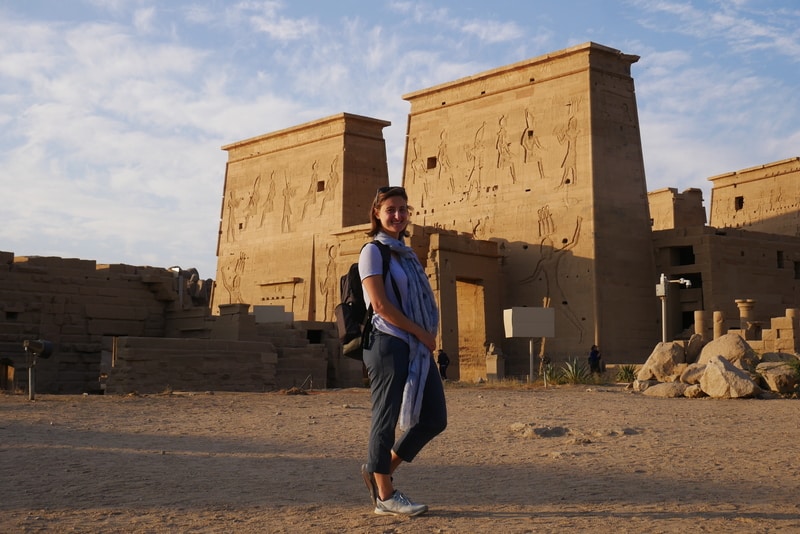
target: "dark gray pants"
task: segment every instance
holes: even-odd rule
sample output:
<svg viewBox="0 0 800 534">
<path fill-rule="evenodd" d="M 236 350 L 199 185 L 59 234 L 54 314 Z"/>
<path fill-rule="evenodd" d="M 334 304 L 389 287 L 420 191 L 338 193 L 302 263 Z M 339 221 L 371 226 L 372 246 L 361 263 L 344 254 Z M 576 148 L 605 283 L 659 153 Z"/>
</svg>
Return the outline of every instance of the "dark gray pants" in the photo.
<svg viewBox="0 0 800 534">
<path fill-rule="evenodd" d="M 370 381 L 372 404 L 372 417 L 368 449 L 367 469 L 371 472 L 390 474 L 391 454 L 392 448 L 403 461 L 411 462 L 423 447 L 446 428 L 447 416 L 443 385 L 432 355 L 424 390 L 419 422 L 395 441 L 395 431 L 400 412 L 404 387 L 408 373 L 409 355 L 409 345 L 399 338 L 373 330 L 367 347 L 364 351 L 364 361 Z"/>
</svg>

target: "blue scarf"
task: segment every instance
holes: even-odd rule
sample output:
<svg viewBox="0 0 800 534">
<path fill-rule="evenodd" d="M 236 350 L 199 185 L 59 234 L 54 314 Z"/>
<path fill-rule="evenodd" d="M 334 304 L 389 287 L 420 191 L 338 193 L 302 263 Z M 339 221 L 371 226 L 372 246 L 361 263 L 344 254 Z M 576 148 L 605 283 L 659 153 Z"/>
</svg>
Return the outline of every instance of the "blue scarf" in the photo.
<svg viewBox="0 0 800 534">
<path fill-rule="evenodd" d="M 429 280 L 414 250 L 400 241 L 380 231 L 374 239 L 389 246 L 390 250 L 396 254 L 408 280 L 407 296 L 402 300 L 402 311 L 410 319 L 435 335 L 438 330 L 439 312 Z M 404 391 L 398 424 L 402 430 L 407 430 L 418 423 L 425 384 L 432 357 L 432 352 L 414 336 L 409 334 L 409 369 Z"/>
</svg>

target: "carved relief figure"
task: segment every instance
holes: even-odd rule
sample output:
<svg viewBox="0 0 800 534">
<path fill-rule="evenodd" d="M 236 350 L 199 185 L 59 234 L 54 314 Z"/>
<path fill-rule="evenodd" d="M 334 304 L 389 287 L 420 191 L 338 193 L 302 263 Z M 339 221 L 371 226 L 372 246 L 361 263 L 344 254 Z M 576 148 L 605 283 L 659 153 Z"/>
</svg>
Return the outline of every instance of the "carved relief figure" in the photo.
<svg viewBox="0 0 800 534">
<path fill-rule="evenodd" d="M 308 190 L 304 198 L 303 207 L 301 214 L 301 219 L 305 219 L 307 209 L 310 204 L 316 204 L 316 198 L 318 179 L 318 171 L 317 173 L 318 162 L 315 160 L 312 164 L 312 168 L 311 177 Z"/>
<path fill-rule="evenodd" d="M 415 136 L 412 140 L 413 158 L 411 161 L 412 183 L 416 183 L 417 174 L 424 176 L 426 169 L 425 161 L 421 154 L 421 150 Z"/>
<path fill-rule="evenodd" d="M 333 158 L 330 168 L 328 180 L 325 186 L 325 191 L 321 203 L 319 215 L 322 216 L 326 202 L 330 202 L 332 201 L 338 187 L 339 179 L 338 170 L 338 155 Z"/>
<path fill-rule="evenodd" d="M 520 143 L 524 151 L 523 163 L 527 163 L 530 161 L 537 164 L 540 179 L 544 179 L 543 165 L 541 153 L 542 147 L 538 137 L 535 133 L 534 126 L 534 119 L 532 113 L 526 108 L 525 112 L 526 126 L 522 133 Z"/>
<path fill-rule="evenodd" d="M 440 134 L 440 142 L 437 153 L 438 167 L 438 177 L 440 185 L 444 179 L 448 177 L 451 194 L 455 192 L 455 187 L 454 178 L 451 169 L 451 163 L 449 159 L 447 144 L 447 134 L 446 130 L 442 130 Z"/>
<path fill-rule="evenodd" d="M 579 240 L 582 221 L 582 217 L 578 216 L 576 220 L 576 226 L 571 240 L 556 249 L 552 240 L 549 236 L 544 237 L 540 244 L 540 258 L 536 265 L 533 274 L 521 280 L 521 283 L 529 283 L 541 278 L 545 285 L 545 298 L 549 298 L 554 307 L 562 313 L 578 332 L 580 343 L 583 338 L 583 329 L 579 319 L 572 310 L 566 295 L 559 281 L 561 263 L 567 252 L 576 246 Z"/>
<path fill-rule="evenodd" d="M 290 222 L 292 213 L 291 204 L 291 200 L 295 195 L 295 189 L 290 186 L 288 179 L 285 176 L 285 183 L 283 191 L 283 210 L 281 227 L 282 233 L 287 233 L 291 231 Z"/>
<path fill-rule="evenodd" d="M 227 214 L 227 220 L 226 237 L 229 242 L 235 241 L 236 235 L 236 211 L 241 203 L 241 199 L 235 196 L 235 190 L 229 190 L 226 202 Z"/>
<path fill-rule="evenodd" d="M 246 229 L 249 221 L 251 217 L 255 217 L 257 215 L 260 195 L 260 183 L 261 175 L 259 174 L 255 179 L 250 191 L 247 204 L 244 211 L 244 228 Z"/>
<path fill-rule="evenodd" d="M 483 161 L 484 140 L 485 122 L 478 128 L 475 134 L 474 139 L 472 144 L 465 147 L 467 161 L 471 164 L 467 177 L 467 183 L 468 187 L 467 194 L 467 198 L 471 198 L 474 191 L 476 198 L 480 195 Z"/>
<path fill-rule="evenodd" d="M 228 262 L 221 270 L 221 275 L 223 287 L 227 290 L 229 298 L 227 304 L 243 303 L 243 299 L 240 291 L 241 281 L 241 277 L 244 272 L 246 265 L 247 257 L 244 252 L 240 252 L 239 257 Z"/>
<path fill-rule="evenodd" d="M 571 106 L 575 104 L 570 104 L 570 113 L 566 126 L 558 129 L 555 133 L 559 143 L 565 146 L 565 152 L 561 164 L 562 172 L 561 181 L 559 187 L 576 182 L 577 148 L 578 122 L 572 111 Z"/>
<path fill-rule="evenodd" d="M 263 225 L 266 214 L 272 212 L 274 208 L 275 187 L 274 170 L 270 176 L 268 188 L 268 193 L 264 203 L 264 207 L 262 208 L 260 221 L 259 224 L 260 229 Z"/>
<path fill-rule="evenodd" d="M 513 162 L 513 155 L 510 148 L 511 143 L 508 139 L 508 136 L 506 128 L 506 118 L 503 114 L 498 121 L 499 127 L 496 137 L 496 143 L 495 147 L 497 151 L 497 169 L 509 168 L 510 175 L 513 183 L 516 183 L 516 179 L 515 170 Z"/>
<path fill-rule="evenodd" d="M 324 299 L 322 311 L 323 316 L 321 320 L 326 321 L 331 321 L 335 320 L 332 312 L 336 302 L 338 301 L 336 292 L 339 288 L 337 283 L 335 257 L 336 257 L 336 250 L 334 245 L 327 247 L 327 263 L 325 269 L 325 275 L 319 284 L 320 292 Z"/>
</svg>

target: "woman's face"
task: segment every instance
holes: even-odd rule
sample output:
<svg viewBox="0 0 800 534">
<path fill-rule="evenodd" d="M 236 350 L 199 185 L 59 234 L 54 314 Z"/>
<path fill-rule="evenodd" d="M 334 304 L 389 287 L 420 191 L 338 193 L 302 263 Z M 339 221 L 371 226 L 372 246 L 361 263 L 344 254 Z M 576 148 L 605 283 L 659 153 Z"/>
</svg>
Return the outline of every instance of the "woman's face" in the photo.
<svg viewBox="0 0 800 534">
<path fill-rule="evenodd" d="M 383 201 L 379 208 L 376 209 L 376 216 L 380 221 L 383 231 L 396 239 L 399 239 L 400 233 L 404 232 L 409 222 L 409 216 L 407 202 L 402 196 L 396 195 L 387 198 Z"/>
</svg>

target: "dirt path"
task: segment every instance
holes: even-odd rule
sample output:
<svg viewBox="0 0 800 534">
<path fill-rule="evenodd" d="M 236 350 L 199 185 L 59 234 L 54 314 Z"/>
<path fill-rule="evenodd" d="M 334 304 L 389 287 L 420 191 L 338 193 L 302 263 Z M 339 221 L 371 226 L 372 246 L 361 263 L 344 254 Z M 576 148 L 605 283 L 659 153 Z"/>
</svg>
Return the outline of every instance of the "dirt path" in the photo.
<svg viewBox="0 0 800 534">
<path fill-rule="evenodd" d="M 358 470 L 363 460 L 369 421 L 368 390 L 354 389 L 299 395 L 236 393 L 177 394 L 158 396 L 39 396 L 32 402 L 25 396 L 0 395 L 0 532 L 196 532 L 211 533 L 312 532 L 553 532 L 570 530 L 604 532 L 757 532 L 800 531 L 800 433 L 797 400 L 656 399 L 630 393 L 619 387 L 567 387 L 528 389 L 447 386 L 450 426 L 413 462 L 397 471 L 395 485 L 431 509 L 427 514 L 414 519 L 374 516 Z"/>
</svg>

